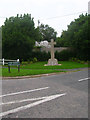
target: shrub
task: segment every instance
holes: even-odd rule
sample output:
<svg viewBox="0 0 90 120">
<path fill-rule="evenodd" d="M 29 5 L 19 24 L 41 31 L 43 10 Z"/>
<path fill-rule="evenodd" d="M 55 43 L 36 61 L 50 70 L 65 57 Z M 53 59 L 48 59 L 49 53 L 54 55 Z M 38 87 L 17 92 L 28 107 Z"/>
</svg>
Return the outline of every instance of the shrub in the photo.
<svg viewBox="0 0 90 120">
<path fill-rule="evenodd" d="M 43 52 L 39 51 L 36 52 L 35 50 L 32 55 L 32 57 L 38 58 L 36 59 L 39 61 L 48 61 L 46 60 L 50 59 L 50 53 Z"/>
<path fill-rule="evenodd" d="M 85 61 L 87 62 L 81 60 L 77 58 L 70 58 L 69 61 L 72 61 L 77 62 L 83 64 L 87 64 L 89 62 Z"/>
<path fill-rule="evenodd" d="M 57 52 L 56 50 L 55 55 L 56 59 L 58 59 L 60 61 L 66 61 L 75 56 L 75 53 L 73 51 L 69 50 L 64 50 L 60 52 Z"/>
<path fill-rule="evenodd" d="M 37 62 L 38 61 L 36 57 L 33 58 L 33 63 Z"/>
<path fill-rule="evenodd" d="M 32 62 L 34 61 L 30 61 L 30 64 L 34 63 Z"/>
<path fill-rule="evenodd" d="M 27 65 L 29 63 L 26 61 L 22 61 L 22 65 Z"/>
</svg>

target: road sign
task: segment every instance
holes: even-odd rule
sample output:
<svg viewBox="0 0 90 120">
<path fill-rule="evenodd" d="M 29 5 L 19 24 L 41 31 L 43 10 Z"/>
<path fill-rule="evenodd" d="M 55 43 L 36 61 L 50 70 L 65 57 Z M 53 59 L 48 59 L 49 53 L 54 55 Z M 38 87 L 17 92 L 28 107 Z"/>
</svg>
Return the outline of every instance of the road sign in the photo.
<svg viewBox="0 0 90 120">
<path fill-rule="evenodd" d="M 8 66 L 15 66 L 20 65 L 20 62 L 8 62 Z"/>
<path fill-rule="evenodd" d="M 18 72 L 20 72 L 20 62 L 8 62 L 8 70 L 10 74 L 10 66 L 18 66 Z"/>
</svg>

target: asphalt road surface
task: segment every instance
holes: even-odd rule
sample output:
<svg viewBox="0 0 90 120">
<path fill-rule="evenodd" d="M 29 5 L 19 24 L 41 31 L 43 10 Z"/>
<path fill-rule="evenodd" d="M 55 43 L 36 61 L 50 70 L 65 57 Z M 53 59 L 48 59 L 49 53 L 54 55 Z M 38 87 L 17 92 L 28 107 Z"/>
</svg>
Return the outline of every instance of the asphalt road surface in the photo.
<svg viewBox="0 0 90 120">
<path fill-rule="evenodd" d="M 15 79 L 3 80 L 2 83 L 2 93 L 3 93 L 0 97 L 1 99 L 2 97 L 2 104 L 0 104 L 1 107 L 2 105 L 2 113 L 0 113 L 0 118 L 1 116 L 4 118 L 88 118 L 88 69 L 86 69 L 79 71 L 53 75 L 51 76 L 46 76 L 34 78 L 19 79 Z"/>
</svg>

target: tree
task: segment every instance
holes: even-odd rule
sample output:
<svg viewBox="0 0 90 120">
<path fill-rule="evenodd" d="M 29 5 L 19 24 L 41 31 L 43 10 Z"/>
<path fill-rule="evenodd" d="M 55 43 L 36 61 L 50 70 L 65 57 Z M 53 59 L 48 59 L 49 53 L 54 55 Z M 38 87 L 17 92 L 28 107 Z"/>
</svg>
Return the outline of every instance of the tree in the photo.
<svg viewBox="0 0 90 120">
<path fill-rule="evenodd" d="M 33 47 L 35 43 L 35 38 L 37 38 L 36 35 L 37 37 L 36 32 L 36 30 L 34 26 L 34 22 L 32 17 L 31 19 L 31 15 L 27 14 L 22 15 L 24 16 L 20 15 L 20 18 L 18 14 L 16 17 L 11 17 L 8 19 L 6 19 L 4 25 L 2 27 L 2 42 L 3 46 L 2 50 L 3 54 L 2 54 L 4 58 L 15 59 L 19 58 L 20 59 L 28 59 L 30 56 L 32 52 Z"/>
<path fill-rule="evenodd" d="M 41 37 L 41 41 L 47 40 L 49 43 L 51 40 L 52 39 L 56 40 L 57 31 L 56 33 L 55 30 L 51 27 L 48 26 L 50 25 L 46 25 L 42 24 L 39 26 L 39 30 Z"/>
<path fill-rule="evenodd" d="M 80 17 L 76 19 L 69 24 L 71 25 L 68 25 L 68 27 L 67 31 L 63 31 L 61 36 L 60 38 L 62 39 L 60 39 L 64 44 L 64 46 L 72 47 L 76 53 L 78 58 L 85 60 L 88 60 L 88 53 L 89 49 L 88 44 L 89 44 L 88 33 L 88 19 L 90 19 L 90 16 L 86 14 L 87 15 L 83 15 L 83 14 L 79 16 Z"/>
</svg>

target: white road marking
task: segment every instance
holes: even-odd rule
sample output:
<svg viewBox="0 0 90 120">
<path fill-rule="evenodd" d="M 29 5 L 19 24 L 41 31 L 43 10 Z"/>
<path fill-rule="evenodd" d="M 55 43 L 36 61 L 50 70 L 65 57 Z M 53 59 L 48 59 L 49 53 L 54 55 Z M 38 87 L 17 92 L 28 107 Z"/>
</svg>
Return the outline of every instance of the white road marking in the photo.
<svg viewBox="0 0 90 120">
<path fill-rule="evenodd" d="M 31 101 L 39 100 L 47 98 L 48 96 L 44 97 L 34 98 L 29 99 L 19 100 L 9 102 L 3 103 L 0 104 L 1 105 L 7 105 L 11 104 L 24 102 Z"/>
<path fill-rule="evenodd" d="M 31 90 L 23 91 L 14 93 L 4 94 L 6 95 L 1 95 L 0 97 L 4 97 L 9 96 L 16 95 L 24 93 L 32 92 L 37 91 L 48 89 L 50 87 L 43 87 L 45 88 L 40 88 Z"/>
<path fill-rule="evenodd" d="M 58 94 L 46 97 L 45 99 L 32 103 L 27 105 L 16 108 L 2 113 L 0 113 L 0 117 L 7 115 L 11 113 L 15 113 L 29 108 L 33 107 L 42 103 L 44 103 L 52 100 L 65 95 L 67 94 L 65 93 L 61 94 Z"/>
<path fill-rule="evenodd" d="M 89 80 L 89 78 L 86 78 L 78 80 L 79 82 L 87 80 Z"/>
</svg>

